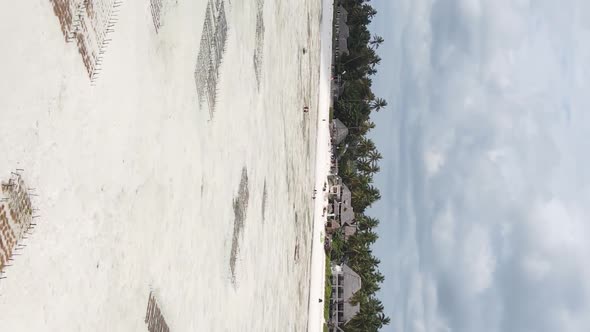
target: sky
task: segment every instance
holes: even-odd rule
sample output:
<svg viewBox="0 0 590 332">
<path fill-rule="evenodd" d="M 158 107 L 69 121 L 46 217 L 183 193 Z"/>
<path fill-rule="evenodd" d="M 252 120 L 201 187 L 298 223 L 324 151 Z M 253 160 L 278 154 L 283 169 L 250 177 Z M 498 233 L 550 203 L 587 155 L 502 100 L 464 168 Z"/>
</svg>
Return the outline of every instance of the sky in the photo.
<svg viewBox="0 0 590 332">
<path fill-rule="evenodd" d="M 590 166 L 590 16 L 590 0 L 373 0 L 372 4 L 379 12 L 370 29 L 386 39 L 379 52 L 383 60 L 373 84 L 376 94 L 388 100 L 390 105 L 372 118 L 378 124 L 372 135 L 384 157 L 376 182 L 382 193 L 382 199 L 367 212 L 381 220 L 375 251 L 381 261 L 380 267 L 386 278 L 380 294 L 392 322 L 384 331 L 409 332 L 519 332 L 590 331 Z"/>
</svg>

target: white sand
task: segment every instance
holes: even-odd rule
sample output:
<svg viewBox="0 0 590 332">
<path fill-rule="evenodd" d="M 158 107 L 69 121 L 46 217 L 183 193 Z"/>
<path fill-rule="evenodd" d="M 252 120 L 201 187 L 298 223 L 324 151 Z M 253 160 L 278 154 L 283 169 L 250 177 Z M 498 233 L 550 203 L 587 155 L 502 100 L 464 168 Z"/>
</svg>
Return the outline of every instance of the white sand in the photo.
<svg viewBox="0 0 590 332">
<path fill-rule="evenodd" d="M 0 67 L 0 179 L 7 180 L 14 168 L 25 168 L 24 180 L 40 194 L 33 200 L 41 215 L 37 229 L 0 282 L 0 331 L 145 331 L 144 317 L 150 288 L 156 290 L 159 305 L 172 331 L 303 331 L 309 322 L 311 332 L 321 327 L 321 306 L 314 298 L 323 296 L 323 245 L 319 242 L 324 222 L 317 216 L 322 207 L 311 199 L 314 183 L 309 175 L 317 173 L 315 184 L 325 179 L 327 127 L 317 118 L 318 84 L 321 80 L 320 112 L 327 117 L 327 50 L 323 50 L 322 70 L 319 74 L 319 2 L 310 0 L 266 1 L 264 8 L 265 35 L 261 90 L 257 90 L 253 63 L 256 11 L 254 1 L 232 0 L 228 10 L 229 35 L 220 75 L 217 109 L 212 120 L 207 109 L 199 109 L 193 75 L 203 24 L 206 1 L 180 1 L 161 17 L 163 24 L 156 35 L 148 1 L 125 1 L 103 60 L 101 76 L 92 87 L 74 44 L 66 44 L 49 1 L 13 1 L 0 11 L 0 28 L 4 31 Z M 234 225 L 233 199 L 237 193 L 243 166 L 248 170 L 250 196 L 236 267 L 236 285 L 231 283 L 229 263 Z M 327 5 L 322 35 L 325 41 L 332 8 Z M 264 217 L 261 213 L 265 180 L 268 193 Z M 313 107 L 308 116 L 301 111 L 304 103 Z M 319 157 L 314 165 L 317 134 Z M 293 257 L 299 244 L 299 258 Z M 312 235 L 315 251 L 311 253 Z"/>
<path fill-rule="evenodd" d="M 324 243 L 326 218 L 322 212 L 327 203 L 327 196 L 322 190 L 330 169 L 330 154 L 331 148 L 329 128 L 330 84 L 332 57 L 332 14 L 333 6 L 331 1 L 323 1 L 323 16 L 321 26 L 321 35 L 322 42 L 321 49 L 319 95 L 316 166 L 315 187 L 318 193 L 314 208 L 314 218 L 313 241 L 311 260 L 310 301 L 308 331 L 323 331 L 324 318 L 325 272 L 325 256 Z M 321 304 L 318 299 L 322 299 Z"/>
</svg>

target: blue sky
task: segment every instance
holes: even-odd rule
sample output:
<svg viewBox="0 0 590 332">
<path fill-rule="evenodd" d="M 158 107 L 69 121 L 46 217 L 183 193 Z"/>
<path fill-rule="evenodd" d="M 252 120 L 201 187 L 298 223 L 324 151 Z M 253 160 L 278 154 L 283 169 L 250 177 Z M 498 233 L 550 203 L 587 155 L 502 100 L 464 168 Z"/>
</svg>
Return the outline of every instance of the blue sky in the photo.
<svg viewBox="0 0 590 332">
<path fill-rule="evenodd" d="M 387 40 L 379 52 L 383 60 L 373 84 L 376 94 L 389 100 L 389 107 L 372 118 L 377 124 L 373 137 L 384 157 L 376 182 L 382 191 L 382 199 L 369 212 L 381 219 L 380 239 L 374 246 L 386 278 L 380 295 L 393 322 L 385 331 L 408 332 L 519 332 L 590 331 L 590 240 L 590 20 L 590 1 L 561 0 L 372 0 L 379 13 L 371 28 Z"/>
</svg>

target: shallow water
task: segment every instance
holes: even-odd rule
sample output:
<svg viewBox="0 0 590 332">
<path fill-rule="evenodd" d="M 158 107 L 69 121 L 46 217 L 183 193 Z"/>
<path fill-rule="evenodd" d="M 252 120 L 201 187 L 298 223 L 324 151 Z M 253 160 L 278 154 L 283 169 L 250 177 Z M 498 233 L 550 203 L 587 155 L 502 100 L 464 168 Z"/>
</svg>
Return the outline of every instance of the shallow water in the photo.
<svg viewBox="0 0 590 332">
<path fill-rule="evenodd" d="M 37 190 L 32 204 L 41 212 L 37 227 L 0 282 L 0 320 L 5 331 L 146 331 L 144 320 L 150 291 L 154 291 L 163 317 L 172 331 L 302 331 L 307 326 L 309 286 L 316 120 L 314 112 L 304 116 L 302 106 L 316 107 L 319 72 L 319 32 L 320 4 L 315 1 L 263 1 L 263 39 L 257 1 L 226 1 L 227 36 L 216 75 L 215 104 L 200 103 L 195 78 L 205 18 L 207 1 L 177 1 L 153 9 L 152 1 L 123 1 L 101 63 L 102 70 L 92 86 L 75 43 L 66 43 L 50 2 L 12 2 L 10 11 L 0 11 L 0 27 L 7 31 L 0 63 L 0 107 L 1 113 L 0 178 L 7 181 L 13 169 L 22 167 L 25 182 Z M 236 236 L 236 214 L 243 218 Z M 236 199 L 243 211 L 234 213 Z M 247 184 L 243 184 L 243 171 L 247 172 Z M 35 19 L 22 19 L 34 12 Z M 158 12 L 157 25 L 152 15 Z"/>
</svg>

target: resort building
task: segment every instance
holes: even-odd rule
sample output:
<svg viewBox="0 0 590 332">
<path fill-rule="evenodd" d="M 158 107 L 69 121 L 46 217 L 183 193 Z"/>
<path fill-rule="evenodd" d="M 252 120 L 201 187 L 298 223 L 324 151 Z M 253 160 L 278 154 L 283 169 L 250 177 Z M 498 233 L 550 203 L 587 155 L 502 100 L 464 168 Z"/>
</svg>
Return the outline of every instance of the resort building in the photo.
<svg viewBox="0 0 590 332">
<path fill-rule="evenodd" d="M 348 55 L 349 51 L 347 45 L 347 39 L 349 38 L 350 32 L 349 26 L 347 24 L 348 13 L 341 4 L 337 9 L 335 20 L 335 48 L 334 52 L 335 60 L 337 60 L 344 54 Z"/>
<path fill-rule="evenodd" d="M 329 198 L 331 199 L 333 198 L 340 199 L 341 195 L 342 187 L 342 180 L 340 176 L 336 175 L 329 175 L 328 177 L 329 191 Z"/>
<path fill-rule="evenodd" d="M 337 151 L 333 146 L 332 152 L 330 164 L 330 173 L 333 174 L 337 174 L 339 170 L 339 165 L 337 156 L 336 155 Z"/>
<path fill-rule="evenodd" d="M 355 216 L 354 213 L 351 200 L 352 200 L 352 195 L 350 189 L 344 184 L 342 184 L 341 195 L 339 199 L 334 201 L 333 205 L 333 209 L 335 218 L 339 220 L 341 225 L 348 224 L 352 224 Z"/>
<path fill-rule="evenodd" d="M 355 235 L 357 231 L 357 227 L 356 222 L 353 222 L 353 224 L 344 224 L 343 226 L 343 230 L 344 240 L 347 241 L 351 236 Z"/>
<path fill-rule="evenodd" d="M 329 321 L 328 323 L 330 331 L 343 331 L 342 327 L 348 323 L 360 310 L 360 304 L 351 304 L 353 295 L 361 289 L 361 279 L 359 275 L 348 266 L 346 264 L 338 265 L 332 264 L 332 280 L 331 278 L 332 288 L 329 317 Z"/>
<path fill-rule="evenodd" d="M 332 82 L 332 92 L 333 102 L 336 103 L 340 97 L 344 92 L 346 82 L 342 79 L 342 74 L 337 74 L 339 75 L 334 76 Z"/>
<path fill-rule="evenodd" d="M 334 145 L 338 145 L 342 143 L 345 139 L 349 133 L 349 129 L 338 119 L 334 119 L 331 124 L 330 128 L 332 140 Z"/>
<path fill-rule="evenodd" d="M 339 221 L 335 219 L 328 219 L 325 226 L 327 234 L 331 235 L 332 234 L 333 234 L 341 228 L 341 225 Z"/>
<path fill-rule="evenodd" d="M 342 182 L 340 177 L 336 176 L 331 176 L 330 196 L 331 200 L 328 206 L 328 219 L 326 225 L 326 230 L 328 234 L 332 234 L 338 230 L 342 229 L 345 241 L 352 235 L 356 233 L 356 226 L 354 210 L 352 206 L 352 194 L 348 187 Z"/>
</svg>

